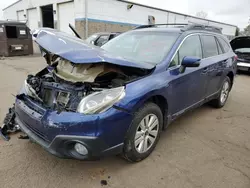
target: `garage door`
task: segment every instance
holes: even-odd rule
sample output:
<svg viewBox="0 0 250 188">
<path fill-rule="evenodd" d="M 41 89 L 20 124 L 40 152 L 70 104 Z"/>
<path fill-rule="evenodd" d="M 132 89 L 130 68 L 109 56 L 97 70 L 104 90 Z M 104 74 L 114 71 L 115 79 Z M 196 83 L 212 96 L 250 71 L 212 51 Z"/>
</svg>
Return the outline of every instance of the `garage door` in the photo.
<svg viewBox="0 0 250 188">
<path fill-rule="evenodd" d="M 74 3 L 72 2 L 68 2 L 70 3 L 63 3 L 58 5 L 58 18 L 59 30 L 65 32 L 70 33 L 68 34 L 73 34 L 73 33 L 69 27 L 68 28 L 69 23 L 75 26 L 75 22 L 74 7 Z"/>
<path fill-rule="evenodd" d="M 27 17 L 28 21 L 27 23 L 29 27 L 31 30 L 39 28 L 38 27 L 38 16 L 37 9 L 35 8 L 33 9 L 31 9 L 27 10 Z"/>
<path fill-rule="evenodd" d="M 27 19 L 24 17 L 24 11 L 17 11 L 17 20 L 19 21 L 23 21 Z"/>
</svg>

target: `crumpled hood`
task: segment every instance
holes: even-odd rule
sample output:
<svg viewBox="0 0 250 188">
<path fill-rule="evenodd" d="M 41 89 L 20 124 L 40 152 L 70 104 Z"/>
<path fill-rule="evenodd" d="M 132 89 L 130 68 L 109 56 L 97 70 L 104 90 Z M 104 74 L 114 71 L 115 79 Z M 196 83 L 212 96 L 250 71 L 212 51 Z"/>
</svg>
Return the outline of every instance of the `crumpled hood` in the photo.
<svg viewBox="0 0 250 188">
<path fill-rule="evenodd" d="M 250 48 L 250 36 L 240 36 L 242 37 L 237 37 L 230 42 L 232 49 L 234 50 L 242 48 Z"/>
<path fill-rule="evenodd" d="M 107 63 L 119 65 L 123 66 L 140 68 L 145 69 L 151 69 L 155 67 L 150 64 L 141 64 L 133 62 L 118 56 L 113 55 L 98 47 L 85 43 L 84 41 L 66 33 L 61 32 L 56 30 L 50 29 L 41 28 L 37 35 L 36 40 L 37 44 L 49 52 L 57 55 L 65 59 L 77 64 L 92 63 Z"/>
</svg>

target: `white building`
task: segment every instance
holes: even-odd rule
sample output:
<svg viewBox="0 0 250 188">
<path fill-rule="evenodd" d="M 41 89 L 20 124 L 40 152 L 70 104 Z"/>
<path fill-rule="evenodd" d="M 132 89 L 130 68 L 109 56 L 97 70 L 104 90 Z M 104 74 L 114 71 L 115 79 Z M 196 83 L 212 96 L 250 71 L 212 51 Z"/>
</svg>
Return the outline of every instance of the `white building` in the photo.
<svg viewBox="0 0 250 188">
<path fill-rule="evenodd" d="M 68 26 L 69 23 L 76 27 L 80 34 L 84 37 L 96 32 L 107 31 L 125 31 L 139 25 L 148 24 L 149 22 L 149 18 L 155 20 L 155 23 L 199 23 L 216 26 L 222 28 L 222 33 L 230 37 L 235 35 L 236 29 L 237 27 L 233 25 L 200 18 L 192 16 L 147 6 L 122 0 L 20 0 L 3 9 L 5 19 L 13 20 L 26 21 L 31 30 L 40 27 L 51 27 L 65 32 L 72 33 Z"/>
</svg>

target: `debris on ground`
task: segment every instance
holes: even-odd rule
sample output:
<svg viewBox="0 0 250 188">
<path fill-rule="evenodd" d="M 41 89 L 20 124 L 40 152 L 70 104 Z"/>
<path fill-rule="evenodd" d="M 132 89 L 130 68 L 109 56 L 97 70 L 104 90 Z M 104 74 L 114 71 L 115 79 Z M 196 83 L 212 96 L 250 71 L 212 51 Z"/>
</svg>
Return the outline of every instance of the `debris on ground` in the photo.
<svg viewBox="0 0 250 188">
<path fill-rule="evenodd" d="M 20 127 L 15 122 L 15 116 L 14 107 L 10 108 L 9 109 L 9 110 L 4 119 L 3 125 L 1 129 L 0 127 L 0 135 L 4 140 L 8 141 L 10 139 L 9 134 L 11 133 L 15 133 L 20 131 Z"/>
<path fill-rule="evenodd" d="M 101 182 L 100 182 L 103 187 L 105 184 L 105 187 L 108 183 L 107 180 L 101 180 Z"/>
<path fill-rule="evenodd" d="M 28 135 L 24 134 L 22 134 L 17 138 L 20 139 L 29 139 Z"/>
</svg>

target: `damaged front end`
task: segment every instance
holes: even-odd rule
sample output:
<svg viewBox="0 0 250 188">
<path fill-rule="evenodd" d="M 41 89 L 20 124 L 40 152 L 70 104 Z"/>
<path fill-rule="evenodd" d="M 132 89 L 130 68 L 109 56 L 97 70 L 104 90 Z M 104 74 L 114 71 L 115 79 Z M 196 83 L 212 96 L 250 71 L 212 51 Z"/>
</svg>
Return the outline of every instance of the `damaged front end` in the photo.
<svg viewBox="0 0 250 188">
<path fill-rule="evenodd" d="M 24 110 L 28 105 L 28 108 L 32 109 L 31 116 L 37 114 L 37 120 L 41 114 L 46 114 L 45 111 L 49 112 L 55 112 L 59 114 L 63 112 L 67 112 L 87 114 L 97 114 L 103 112 L 111 107 L 125 96 L 125 87 L 127 83 L 137 80 L 151 73 L 153 68 L 145 68 L 137 65 L 133 67 L 133 63 L 127 63 L 126 67 L 126 60 L 119 58 L 112 59 L 109 55 L 106 54 L 102 56 L 100 50 L 84 46 L 85 52 L 89 51 L 90 54 L 83 55 L 74 53 L 75 52 L 79 52 L 80 50 L 74 46 L 75 51 L 72 53 L 75 55 L 68 56 L 70 51 L 66 51 L 63 46 L 64 51 L 57 52 L 52 49 L 54 47 L 46 47 L 44 41 L 48 41 L 50 34 L 46 35 L 43 34 L 40 38 L 38 33 L 37 41 L 41 41 L 41 49 L 43 49 L 43 55 L 49 65 L 35 75 L 28 75 L 20 92 L 16 97 L 18 102 L 24 103 Z M 9 133 L 19 131 L 19 127 L 15 120 L 16 112 L 14 107 L 12 107 L 6 116 L 2 129 L 0 129 L 1 135 L 5 140 L 9 140 Z M 63 44 L 67 43 L 67 39 L 61 36 L 60 40 L 56 40 L 57 42 L 63 40 Z M 36 124 L 38 122 L 35 121 L 30 123 Z M 28 121 L 33 121 L 32 118 Z M 29 109 L 26 110 L 28 114 Z M 110 63 L 107 61 L 113 61 Z M 70 50 L 70 45 L 68 47 Z"/>
</svg>

